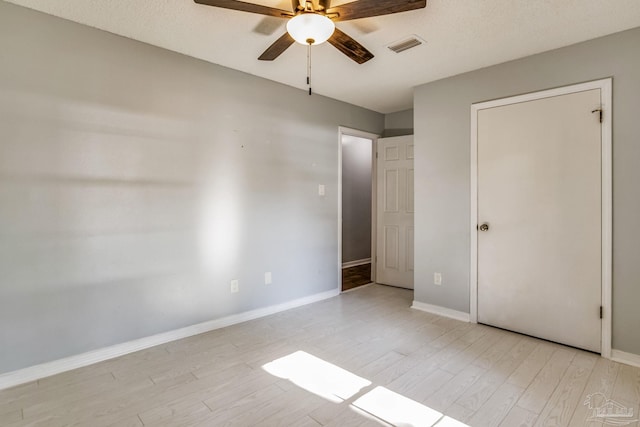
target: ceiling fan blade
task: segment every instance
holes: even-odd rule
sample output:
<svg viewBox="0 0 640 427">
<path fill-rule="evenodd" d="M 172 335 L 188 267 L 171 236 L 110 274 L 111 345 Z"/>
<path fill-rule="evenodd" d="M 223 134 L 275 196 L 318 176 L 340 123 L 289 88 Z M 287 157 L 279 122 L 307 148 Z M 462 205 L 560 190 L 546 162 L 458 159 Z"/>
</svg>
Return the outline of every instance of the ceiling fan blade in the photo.
<svg viewBox="0 0 640 427">
<path fill-rule="evenodd" d="M 258 59 L 265 61 L 272 61 L 280 55 L 289 47 L 294 43 L 294 39 L 290 36 L 288 32 L 286 32 L 268 48 L 262 54 Z"/>
<path fill-rule="evenodd" d="M 344 21 L 363 18 L 385 15 L 414 10 L 426 7 L 426 0 L 358 0 L 353 2 L 348 3 L 331 8 L 326 13 L 331 14 L 338 13 L 337 17 L 332 19 L 335 21 Z"/>
<path fill-rule="evenodd" d="M 368 61 L 375 56 L 363 46 L 345 33 L 336 28 L 333 34 L 329 39 L 328 42 L 350 58 L 359 64 L 362 64 Z"/>
<path fill-rule="evenodd" d="M 194 0 L 195 3 L 228 9 L 253 13 L 270 16 L 279 17 L 290 17 L 294 15 L 291 12 L 283 10 L 236 0 Z"/>
</svg>

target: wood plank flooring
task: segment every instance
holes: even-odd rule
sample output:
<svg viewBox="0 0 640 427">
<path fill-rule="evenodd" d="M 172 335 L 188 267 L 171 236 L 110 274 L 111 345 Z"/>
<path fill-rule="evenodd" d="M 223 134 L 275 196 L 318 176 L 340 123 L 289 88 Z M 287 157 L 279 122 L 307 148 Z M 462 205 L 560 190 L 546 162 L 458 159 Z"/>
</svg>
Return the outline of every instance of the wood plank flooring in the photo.
<svg viewBox="0 0 640 427">
<path fill-rule="evenodd" d="M 371 263 L 361 265 L 342 269 L 342 291 L 346 291 L 371 283 Z"/>
<path fill-rule="evenodd" d="M 638 426 L 637 413 L 640 400 L 640 369 L 605 360 L 594 354 L 485 326 L 465 323 L 410 309 L 413 291 L 373 285 L 325 301 L 131 354 L 0 392 L 0 425 L 8 427 L 27 426 L 304 426 L 428 425 L 402 423 L 412 408 L 433 418 L 439 426 L 601 426 L 603 419 L 589 420 L 594 408 L 584 404 L 591 394 L 598 405 L 611 399 L 635 411 L 629 426 Z M 301 352 L 337 366 L 340 375 L 357 376 L 367 385 L 347 397 L 342 390 L 326 398 L 316 388 L 315 380 L 331 394 L 331 386 L 341 387 L 326 374 L 314 379 L 314 369 L 300 369 L 282 378 L 266 371 L 265 364 Z M 380 387 L 392 392 L 399 411 L 380 401 L 381 413 L 369 407 Z M 368 401 L 367 411 L 358 408 L 359 402 Z"/>
</svg>

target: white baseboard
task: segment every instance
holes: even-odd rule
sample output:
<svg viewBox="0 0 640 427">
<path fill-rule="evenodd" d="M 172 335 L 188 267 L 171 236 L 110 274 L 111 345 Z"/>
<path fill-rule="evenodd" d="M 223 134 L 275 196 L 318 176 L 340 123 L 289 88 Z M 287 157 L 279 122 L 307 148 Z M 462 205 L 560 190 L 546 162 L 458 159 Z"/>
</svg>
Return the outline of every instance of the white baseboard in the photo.
<svg viewBox="0 0 640 427">
<path fill-rule="evenodd" d="M 636 367 L 640 367 L 640 355 L 624 352 L 619 350 L 611 349 L 611 360 L 621 363 Z"/>
<path fill-rule="evenodd" d="M 411 308 L 446 317 L 465 322 L 469 322 L 470 318 L 469 313 L 462 312 L 447 308 L 443 307 L 420 302 L 414 300 Z"/>
<path fill-rule="evenodd" d="M 371 258 L 365 258 L 367 259 L 353 260 L 355 261 L 344 262 L 342 265 L 342 269 L 358 266 L 366 264 L 371 263 Z"/>
<path fill-rule="evenodd" d="M 305 305 L 331 298 L 340 294 L 340 289 L 335 289 L 280 304 L 253 310 L 198 324 L 111 346 L 33 366 L 6 373 L 0 375 L 0 390 L 15 386 L 75 369 L 173 341 L 262 317 Z"/>
</svg>

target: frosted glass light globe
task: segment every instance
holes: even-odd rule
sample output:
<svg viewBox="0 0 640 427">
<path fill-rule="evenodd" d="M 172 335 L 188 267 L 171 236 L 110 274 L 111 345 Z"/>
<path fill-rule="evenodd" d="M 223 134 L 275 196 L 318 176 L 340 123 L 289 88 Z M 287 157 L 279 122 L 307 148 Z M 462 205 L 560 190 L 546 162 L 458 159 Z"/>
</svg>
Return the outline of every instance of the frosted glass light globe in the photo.
<svg viewBox="0 0 640 427">
<path fill-rule="evenodd" d="M 315 45 L 323 43 L 331 37 L 335 29 L 335 23 L 325 16 L 315 13 L 302 13 L 290 19 L 287 23 L 287 31 L 296 42 L 306 45 L 310 44 Z"/>
</svg>

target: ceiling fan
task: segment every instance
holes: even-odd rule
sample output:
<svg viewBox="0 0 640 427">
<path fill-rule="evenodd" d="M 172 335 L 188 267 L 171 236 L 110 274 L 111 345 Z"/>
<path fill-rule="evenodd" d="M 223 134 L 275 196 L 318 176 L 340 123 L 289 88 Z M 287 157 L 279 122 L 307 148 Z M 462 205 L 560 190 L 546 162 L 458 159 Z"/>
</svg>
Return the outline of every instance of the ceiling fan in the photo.
<svg viewBox="0 0 640 427">
<path fill-rule="evenodd" d="M 358 0 L 331 8 L 330 0 L 292 0 L 292 12 L 276 8 L 235 0 L 193 0 L 199 4 L 253 13 L 287 19 L 287 32 L 272 44 L 258 59 L 268 61 L 274 60 L 296 41 L 306 45 L 315 45 L 327 41 L 344 54 L 359 64 L 365 63 L 375 56 L 355 40 L 335 27 L 334 22 L 338 22 L 391 14 L 418 9 L 426 7 L 426 0 Z"/>
</svg>

